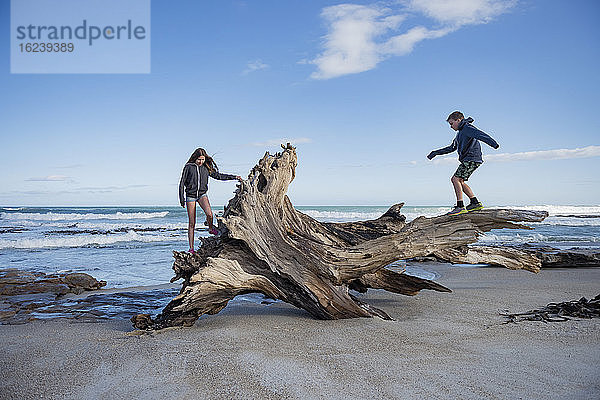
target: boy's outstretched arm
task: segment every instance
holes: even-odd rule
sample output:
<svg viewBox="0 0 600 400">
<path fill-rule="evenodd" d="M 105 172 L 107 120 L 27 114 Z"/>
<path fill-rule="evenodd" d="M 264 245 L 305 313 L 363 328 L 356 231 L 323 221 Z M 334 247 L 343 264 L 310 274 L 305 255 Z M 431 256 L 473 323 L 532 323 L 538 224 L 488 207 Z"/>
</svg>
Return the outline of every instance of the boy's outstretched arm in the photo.
<svg viewBox="0 0 600 400">
<path fill-rule="evenodd" d="M 457 146 L 456 139 L 454 139 L 453 142 L 449 146 L 436 150 L 433 151 L 428 154 L 427 158 L 431 160 L 432 159 L 436 156 L 450 153 L 456 150 Z"/>
<path fill-rule="evenodd" d="M 467 136 L 469 136 L 481 141 L 482 141 L 495 149 L 499 148 L 499 144 L 490 136 L 484 132 L 476 128 L 472 127 L 467 131 L 466 132 Z"/>
</svg>

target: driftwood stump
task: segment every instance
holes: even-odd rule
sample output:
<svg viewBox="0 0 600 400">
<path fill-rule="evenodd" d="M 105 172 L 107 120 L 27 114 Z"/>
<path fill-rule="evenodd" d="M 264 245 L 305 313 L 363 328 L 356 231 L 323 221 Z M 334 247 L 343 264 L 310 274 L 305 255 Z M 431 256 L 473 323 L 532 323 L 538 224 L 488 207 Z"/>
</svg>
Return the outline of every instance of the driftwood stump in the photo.
<svg viewBox="0 0 600 400">
<path fill-rule="evenodd" d="M 147 315 L 133 316 L 132 321 L 138 329 L 159 329 L 177 325 L 191 326 L 202 314 L 217 314 L 237 295 L 255 292 L 287 302 L 305 310 L 317 319 L 334 319 L 376 316 L 385 319 L 392 319 L 384 311 L 368 305 L 351 294 L 350 289 L 364 292 L 370 288 L 382 289 L 399 294 L 414 295 L 423 289 L 450 292 L 448 288 L 431 281 L 388 270 L 385 266 L 399 259 L 428 255 L 438 251 L 475 242 L 481 233 L 496 228 L 525 228 L 514 222 L 543 220 L 548 214 L 543 212 L 504 210 L 488 210 L 456 216 L 420 217 L 407 224 L 400 210 L 403 204 L 394 205 L 378 219 L 351 223 L 321 223 L 295 209 L 286 194 L 288 187 L 294 178 L 297 161 L 296 149 L 289 144 L 275 155 L 266 154 L 250 172 L 247 180 L 240 184 L 219 222 L 219 236 L 202 239 L 202 246 L 196 254 L 174 251 L 174 281 L 183 278 L 184 282 L 180 294 L 171 301 L 155 319 Z"/>
<path fill-rule="evenodd" d="M 470 246 L 463 245 L 458 248 L 441 250 L 431 254 L 437 260 L 454 263 L 478 264 L 482 263 L 514 269 L 522 269 L 537 273 L 542 268 L 558 267 L 563 268 L 586 267 L 600 267 L 600 252 L 593 249 L 576 248 L 566 249 L 559 249 L 546 246 L 526 244 L 514 245 L 474 245 Z"/>
</svg>

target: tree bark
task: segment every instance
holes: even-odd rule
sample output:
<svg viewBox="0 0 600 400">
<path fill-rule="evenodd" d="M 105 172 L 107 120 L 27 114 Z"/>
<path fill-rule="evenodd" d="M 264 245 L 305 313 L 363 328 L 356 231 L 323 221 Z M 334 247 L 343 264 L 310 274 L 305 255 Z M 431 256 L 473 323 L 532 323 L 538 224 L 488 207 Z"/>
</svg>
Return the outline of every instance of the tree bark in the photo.
<svg viewBox="0 0 600 400">
<path fill-rule="evenodd" d="M 440 250 L 433 253 L 434 257 L 439 260 L 454 263 L 478 264 L 482 263 L 514 269 L 524 269 L 536 273 L 542 268 L 559 267 L 565 268 L 580 267 L 595 267 L 600 266 L 600 252 L 592 249 L 583 249 L 575 248 L 562 250 L 546 246 L 518 245 L 509 246 L 489 245 L 475 245 L 471 246 L 461 246 L 457 248 Z"/>
<path fill-rule="evenodd" d="M 384 311 L 364 303 L 350 293 L 350 289 L 361 291 L 374 288 L 412 296 L 423 289 L 450 292 L 448 288 L 431 281 L 388 270 L 383 267 L 397 260 L 421 256 L 475 242 L 480 234 L 495 228 L 525 228 L 519 222 L 542 221 L 548 214 L 544 212 L 506 210 L 487 210 L 456 216 L 420 217 L 407 224 L 400 210 L 403 204 L 394 205 L 377 220 L 336 224 L 319 222 L 295 209 L 286 194 L 288 187 L 295 177 L 297 158 L 295 148 L 288 144 L 281 152 L 274 155 L 266 154 L 250 172 L 247 180 L 240 184 L 219 222 L 219 236 L 202 239 L 202 246 L 196 254 L 174 251 L 174 280 L 184 278 L 182 290 L 155 319 L 143 314 L 131 319 L 138 329 L 159 329 L 171 326 L 192 325 L 201 314 L 217 314 L 237 295 L 254 292 L 287 302 L 305 310 L 317 319 L 334 319 L 376 316 L 385 319 L 392 319 Z"/>
</svg>

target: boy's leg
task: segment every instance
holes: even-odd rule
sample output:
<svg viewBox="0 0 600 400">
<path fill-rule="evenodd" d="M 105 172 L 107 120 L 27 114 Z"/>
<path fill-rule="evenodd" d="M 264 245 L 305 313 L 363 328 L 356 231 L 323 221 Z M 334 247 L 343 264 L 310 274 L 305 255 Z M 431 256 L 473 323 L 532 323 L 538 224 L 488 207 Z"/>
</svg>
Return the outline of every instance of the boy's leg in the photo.
<svg viewBox="0 0 600 400">
<path fill-rule="evenodd" d="M 462 179 L 454 175 L 451 179 L 455 192 L 457 199 L 457 203 L 455 207 L 448 213 L 445 215 L 456 215 L 466 213 L 467 211 L 464 206 L 462 199 Z"/>
<path fill-rule="evenodd" d="M 463 180 L 460 178 L 456 176 L 452 176 L 451 181 L 453 185 L 455 193 L 457 199 L 457 203 L 462 202 L 463 200 L 462 190 L 462 186 Z"/>
<path fill-rule="evenodd" d="M 474 198 L 475 196 L 472 190 L 463 179 L 461 183 L 462 187 L 462 190 L 469 198 L 470 199 Z"/>
<path fill-rule="evenodd" d="M 214 229 L 213 220 L 213 216 L 211 208 L 208 197 L 207 196 L 203 196 L 198 199 L 199 206 L 200 205 L 204 212 L 205 213 L 207 222 L 210 230 Z"/>
<path fill-rule="evenodd" d="M 462 200 L 462 191 L 471 199 L 476 198 L 471 188 L 466 182 L 472 174 L 481 164 L 481 163 L 469 161 L 461 162 L 453 177 L 453 185 L 455 180 L 457 182 L 455 185 L 455 191 L 457 190 L 456 186 L 460 183 L 460 190 L 461 192 L 459 200 Z M 459 196 L 457 193 L 457 199 Z"/>
<path fill-rule="evenodd" d="M 196 203 L 192 201 L 186 201 L 186 205 L 188 216 L 188 239 L 190 251 L 194 249 L 194 234 L 196 218 Z"/>
<path fill-rule="evenodd" d="M 465 162 L 465 168 L 464 173 L 462 177 L 462 189 L 464 193 L 468 196 L 470 200 L 469 205 L 466 206 L 467 211 L 474 211 L 479 210 L 483 208 L 483 206 L 476 197 L 470 187 L 466 182 L 472 174 L 481 164 L 477 162 Z"/>
</svg>

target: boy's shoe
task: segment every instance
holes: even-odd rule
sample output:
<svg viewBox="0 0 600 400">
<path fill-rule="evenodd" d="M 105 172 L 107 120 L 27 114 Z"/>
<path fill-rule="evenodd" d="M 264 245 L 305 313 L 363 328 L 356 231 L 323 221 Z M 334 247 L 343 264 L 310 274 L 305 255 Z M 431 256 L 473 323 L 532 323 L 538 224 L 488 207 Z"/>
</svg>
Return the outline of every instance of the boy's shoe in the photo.
<svg viewBox="0 0 600 400">
<path fill-rule="evenodd" d="M 213 235 L 217 236 L 219 233 L 217 229 L 213 227 L 214 228 L 209 229 L 209 233 Z"/>
<path fill-rule="evenodd" d="M 463 214 L 468 212 L 465 207 L 460 207 L 456 206 L 455 208 L 446 214 L 447 215 L 456 215 Z"/>
<path fill-rule="evenodd" d="M 466 206 L 466 209 L 468 212 L 480 210 L 484 208 L 481 202 L 476 202 L 478 203 L 473 203 Z"/>
</svg>

